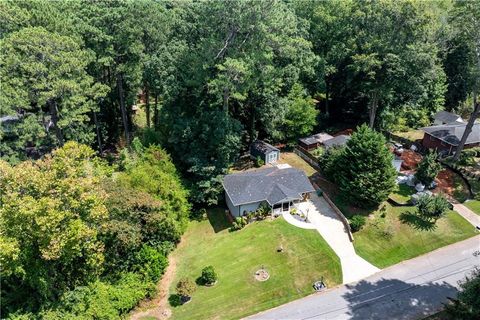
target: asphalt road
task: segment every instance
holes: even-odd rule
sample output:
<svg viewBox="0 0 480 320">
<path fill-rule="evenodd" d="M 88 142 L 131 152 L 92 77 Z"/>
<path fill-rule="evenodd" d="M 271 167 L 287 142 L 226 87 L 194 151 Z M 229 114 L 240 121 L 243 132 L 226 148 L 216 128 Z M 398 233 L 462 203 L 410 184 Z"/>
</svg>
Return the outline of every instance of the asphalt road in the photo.
<svg viewBox="0 0 480 320">
<path fill-rule="evenodd" d="M 277 320 L 298 319 L 355 319 L 359 320 L 380 319 L 420 319 L 439 310 L 448 297 L 455 297 L 458 286 L 458 281 L 463 279 L 476 265 L 480 267 L 480 235 L 461 242 L 442 248 L 417 258 L 400 263 L 358 282 L 337 287 L 327 291 L 309 296 L 249 317 L 246 319 L 273 319 Z"/>
</svg>

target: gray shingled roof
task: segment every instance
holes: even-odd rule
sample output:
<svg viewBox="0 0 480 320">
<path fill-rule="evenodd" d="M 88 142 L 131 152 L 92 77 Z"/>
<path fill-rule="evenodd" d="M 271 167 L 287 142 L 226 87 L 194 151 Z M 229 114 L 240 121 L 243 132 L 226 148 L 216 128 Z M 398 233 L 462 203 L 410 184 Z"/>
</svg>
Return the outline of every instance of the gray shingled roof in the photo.
<svg viewBox="0 0 480 320">
<path fill-rule="evenodd" d="M 463 121 L 459 115 L 450 112 L 444 111 L 439 111 L 434 115 L 434 119 L 442 122 L 446 124 L 450 123 L 455 122 L 460 119 Z"/>
<path fill-rule="evenodd" d="M 262 201 L 266 201 L 271 205 L 275 204 L 281 201 L 287 201 L 301 198 L 302 193 L 312 192 L 315 191 L 312 185 L 303 171 L 293 168 L 287 168 L 281 169 L 277 167 L 262 169 L 227 175 L 224 178 L 223 185 L 234 206 Z"/>
<path fill-rule="evenodd" d="M 330 135 L 325 133 L 317 133 L 317 134 L 307 137 L 299 139 L 299 141 L 303 142 L 305 144 L 309 145 L 317 143 L 324 143 L 324 142 L 333 138 L 334 137 Z"/>
<path fill-rule="evenodd" d="M 341 135 L 334 137 L 331 139 L 325 141 L 324 144 L 327 147 L 340 146 L 344 146 L 351 137 L 347 135 Z"/>
<path fill-rule="evenodd" d="M 423 131 L 453 146 L 458 146 L 466 127 L 466 123 L 461 123 L 457 124 L 453 124 L 441 125 L 426 127 L 422 128 Z M 480 123 L 475 123 L 472 128 L 472 131 L 467 138 L 466 144 L 472 144 L 480 142 Z"/>
<path fill-rule="evenodd" d="M 279 151 L 279 149 L 261 140 L 255 140 L 251 145 L 250 147 L 251 153 L 253 149 L 254 150 L 263 154 L 265 154 L 272 151 Z"/>
</svg>

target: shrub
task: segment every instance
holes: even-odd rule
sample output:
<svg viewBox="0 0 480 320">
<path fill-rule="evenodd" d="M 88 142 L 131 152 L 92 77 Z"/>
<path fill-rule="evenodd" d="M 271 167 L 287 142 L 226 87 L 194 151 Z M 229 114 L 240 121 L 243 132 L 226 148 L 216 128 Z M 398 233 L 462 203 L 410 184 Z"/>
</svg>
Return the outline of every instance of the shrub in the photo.
<svg viewBox="0 0 480 320">
<path fill-rule="evenodd" d="M 449 208 L 449 203 L 445 197 L 441 195 L 433 196 L 424 195 L 419 198 L 416 205 L 417 209 L 417 214 L 427 221 L 435 221 L 442 217 L 446 212 Z"/>
<path fill-rule="evenodd" d="M 319 158 L 318 162 L 321 169 L 325 176 L 331 181 L 336 182 L 336 172 L 338 168 L 338 160 L 342 155 L 344 151 L 344 147 L 332 147 L 325 151 Z"/>
<path fill-rule="evenodd" d="M 359 215 L 355 215 L 350 219 L 349 223 L 352 230 L 352 232 L 356 232 L 362 229 L 366 222 L 366 218 L 363 216 Z"/>
<path fill-rule="evenodd" d="M 427 186 L 431 184 L 435 179 L 442 168 L 441 164 L 436 161 L 438 155 L 434 152 L 426 155 L 418 165 L 417 170 L 415 174 L 416 179 L 417 179 L 425 185 Z"/>
<path fill-rule="evenodd" d="M 255 160 L 255 165 L 256 167 L 260 167 L 264 165 L 265 163 L 263 159 L 259 156 L 257 156 Z"/>
<path fill-rule="evenodd" d="M 74 289 L 63 294 L 55 309 L 43 311 L 40 318 L 48 320 L 67 319 L 117 319 L 122 318 L 137 305 L 139 301 L 145 298 L 153 296 L 155 289 L 155 285 L 153 282 L 145 281 L 141 275 L 130 273 L 126 273 L 121 275 L 119 280 L 113 283 L 109 283 L 101 281 L 96 281 L 87 286 L 79 286 Z"/>
<path fill-rule="evenodd" d="M 177 284 L 176 288 L 179 295 L 184 298 L 190 298 L 193 293 L 194 293 L 196 289 L 196 285 L 195 284 L 191 279 L 187 278 L 182 278 Z"/>
<path fill-rule="evenodd" d="M 457 299 L 450 299 L 452 302 L 452 304 L 446 306 L 445 310 L 448 319 L 456 319 L 469 320 L 480 319 L 480 301 L 478 294 L 480 291 L 480 270 L 477 266 L 472 272 L 465 280 L 460 283 L 460 291 L 458 294 Z"/>
<path fill-rule="evenodd" d="M 202 282 L 209 285 L 213 284 L 217 281 L 217 277 L 218 278 L 213 266 L 206 266 L 208 267 L 203 268 L 202 272 L 201 277 Z"/>
<path fill-rule="evenodd" d="M 166 257 L 161 253 L 155 249 L 149 246 L 144 244 L 141 249 L 141 250 L 136 253 L 135 259 L 134 270 L 141 274 L 149 280 L 153 282 L 157 282 L 163 274 L 165 270 L 168 265 L 168 261 Z"/>
<path fill-rule="evenodd" d="M 247 225 L 247 218 L 245 217 L 236 217 L 234 223 L 233 221 L 232 226 L 230 229 L 231 231 L 235 231 L 239 230 L 243 228 Z"/>
</svg>

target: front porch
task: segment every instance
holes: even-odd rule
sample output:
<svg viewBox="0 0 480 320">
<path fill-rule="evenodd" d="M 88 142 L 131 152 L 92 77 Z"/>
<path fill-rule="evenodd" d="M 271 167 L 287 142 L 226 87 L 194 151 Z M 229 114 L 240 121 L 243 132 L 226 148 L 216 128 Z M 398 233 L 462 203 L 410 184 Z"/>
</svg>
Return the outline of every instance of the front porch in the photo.
<svg viewBox="0 0 480 320">
<path fill-rule="evenodd" d="M 290 213 L 291 210 L 294 209 L 298 212 L 302 213 L 304 215 L 308 218 L 308 210 L 304 209 L 308 207 L 306 204 L 310 198 L 310 193 L 302 194 L 302 197 L 298 199 L 284 199 L 271 206 L 271 212 L 273 217 L 277 217 L 285 212 Z"/>
</svg>

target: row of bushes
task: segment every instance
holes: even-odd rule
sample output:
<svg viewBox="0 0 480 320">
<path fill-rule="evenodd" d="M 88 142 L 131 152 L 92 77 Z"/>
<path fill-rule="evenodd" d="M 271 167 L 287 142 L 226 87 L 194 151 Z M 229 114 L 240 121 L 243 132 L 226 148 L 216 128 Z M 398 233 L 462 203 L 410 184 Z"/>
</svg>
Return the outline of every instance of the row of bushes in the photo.
<svg viewBox="0 0 480 320">
<path fill-rule="evenodd" d="M 261 205 L 257 210 L 250 212 L 249 212 L 244 215 L 240 217 L 236 217 L 231 226 L 230 231 L 236 231 L 242 229 L 249 223 L 256 220 L 263 220 L 269 216 L 271 210 L 269 206 L 265 205 Z"/>
</svg>

